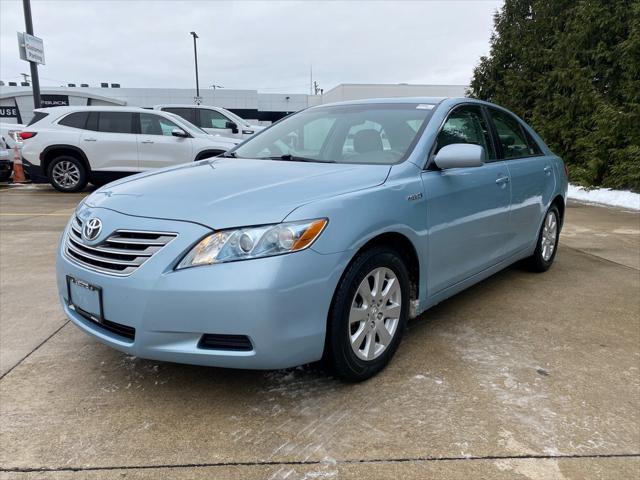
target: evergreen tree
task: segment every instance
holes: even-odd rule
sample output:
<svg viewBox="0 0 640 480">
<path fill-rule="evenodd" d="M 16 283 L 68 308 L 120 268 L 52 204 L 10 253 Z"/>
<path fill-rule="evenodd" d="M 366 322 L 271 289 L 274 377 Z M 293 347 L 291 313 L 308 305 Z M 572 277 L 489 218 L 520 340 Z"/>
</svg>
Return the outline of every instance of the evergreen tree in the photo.
<svg viewBox="0 0 640 480">
<path fill-rule="evenodd" d="M 495 14 L 490 54 L 482 57 L 474 72 L 469 91 L 470 96 L 494 102 L 512 110 L 536 129 L 548 145 L 567 162 L 573 182 L 589 185 L 640 190 L 640 0 L 506 0 L 501 10 Z"/>
</svg>

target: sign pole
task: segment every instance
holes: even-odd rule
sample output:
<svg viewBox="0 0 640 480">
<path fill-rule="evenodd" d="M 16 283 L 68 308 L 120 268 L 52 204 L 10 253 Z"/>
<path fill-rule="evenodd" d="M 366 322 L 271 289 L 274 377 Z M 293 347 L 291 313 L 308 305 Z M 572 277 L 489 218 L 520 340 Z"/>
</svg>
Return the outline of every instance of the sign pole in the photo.
<svg viewBox="0 0 640 480">
<path fill-rule="evenodd" d="M 40 108 L 41 104 L 40 89 L 37 63 L 33 61 L 29 61 L 33 93 L 34 104 L 34 108 Z M 30 0 L 23 0 L 23 6 L 24 12 L 26 33 L 34 36 L 31 9 Z"/>
<path fill-rule="evenodd" d="M 196 98 L 200 98 L 199 86 L 198 69 L 197 47 L 196 43 L 196 39 L 200 37 L 194 32 L 190 32 L 190 33 L 193 37 L 194 49 L 195 70 L 196 88 Z M 199 100 L 197 102 L 199 105 Z"/>
</svg>

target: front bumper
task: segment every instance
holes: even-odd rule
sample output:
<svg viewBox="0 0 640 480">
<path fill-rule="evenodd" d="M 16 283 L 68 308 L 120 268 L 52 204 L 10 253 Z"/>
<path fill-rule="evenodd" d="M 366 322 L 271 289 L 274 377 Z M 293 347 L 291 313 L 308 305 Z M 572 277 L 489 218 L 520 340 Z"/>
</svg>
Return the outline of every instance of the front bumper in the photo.
<svg viewBox="0 0 640 480">
<path fill-rule="evenodd" d="M 193 223 L 132 217 L 105 209 L 91 208 L 91 215 L 100 217 L 105 228 L 179 232 L 178 236 L 128 277 L 118 277 L 89 270 L 68 259 L 64 251 L 65 231 L 57 256 L 57 280 L 60 299 L 66 314 L 78 327 L 109 346 L 139 357 L 173 362 L 248 369 L 274 369 L 299 365 L 320 359 L 323 352 L 327 316 L 333 293 L 346 263 L 345 254 L 323 255 L 310 249 L 287 255 L 173 271 L 173 266 L 209 229 Z M 104 320 L 135 329 L 135 339 L 126 338 L 82 316 L 79 312 L 69 308 L 67 288 L 67 275 L 102 288 Z M 203 334 L 244 335 L 251 339 L 251 351 L 215 350 L 198 348 Z"/>
</svg>

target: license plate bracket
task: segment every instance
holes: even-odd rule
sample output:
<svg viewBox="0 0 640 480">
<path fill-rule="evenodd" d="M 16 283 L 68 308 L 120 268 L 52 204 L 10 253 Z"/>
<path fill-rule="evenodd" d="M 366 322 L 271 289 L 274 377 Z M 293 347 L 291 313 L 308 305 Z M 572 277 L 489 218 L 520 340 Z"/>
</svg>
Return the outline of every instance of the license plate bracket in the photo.
<svg viewBox="0 0 640 480">
<path fill-rule="evenodd" d="M 102 288 L 71 276 L 66 275 L 68 304 L 70 309 L 74 310 L 84 317 L 98 323 L 104 323 L 102 292 Z"/>
</svg>

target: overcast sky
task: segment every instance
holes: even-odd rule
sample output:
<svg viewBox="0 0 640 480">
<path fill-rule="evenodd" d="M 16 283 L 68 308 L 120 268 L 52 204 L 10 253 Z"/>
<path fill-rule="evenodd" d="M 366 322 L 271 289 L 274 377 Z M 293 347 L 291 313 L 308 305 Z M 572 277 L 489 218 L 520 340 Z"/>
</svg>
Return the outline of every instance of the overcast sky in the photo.
<svg viewBox="0 0 640 480">
<path fill-rule="evenodd" d="M 493 14 L 502 4 L 502 0 L 396 1 L 211 1 L 78 1 L 32 0 L 34 32 L 44 40 L 46 65 L 39 68 L 43 86 L 57 86 L 68 83 L 87 83 L 97 87 L 101 81 L 119 83 L 124 87 L 194 87 L 193 44 L 189 31 L 197 31 L 201 89 L 214 84 L 227 88 L 256 89 L 262 92 L 309 93 L 309 69 L 313 64 L 313 76 L 326 91 L 339 83 L 403 83 L 468 84 L 473 68 L 481 55 L 488 53 Z M 5 81 L 19 81 L 23 72 L 29 73 L 28 64 L 18 58 L 16 31 L 24 31 L 22 0 L 0 0 L 0 78 Z"/>
</svg>

